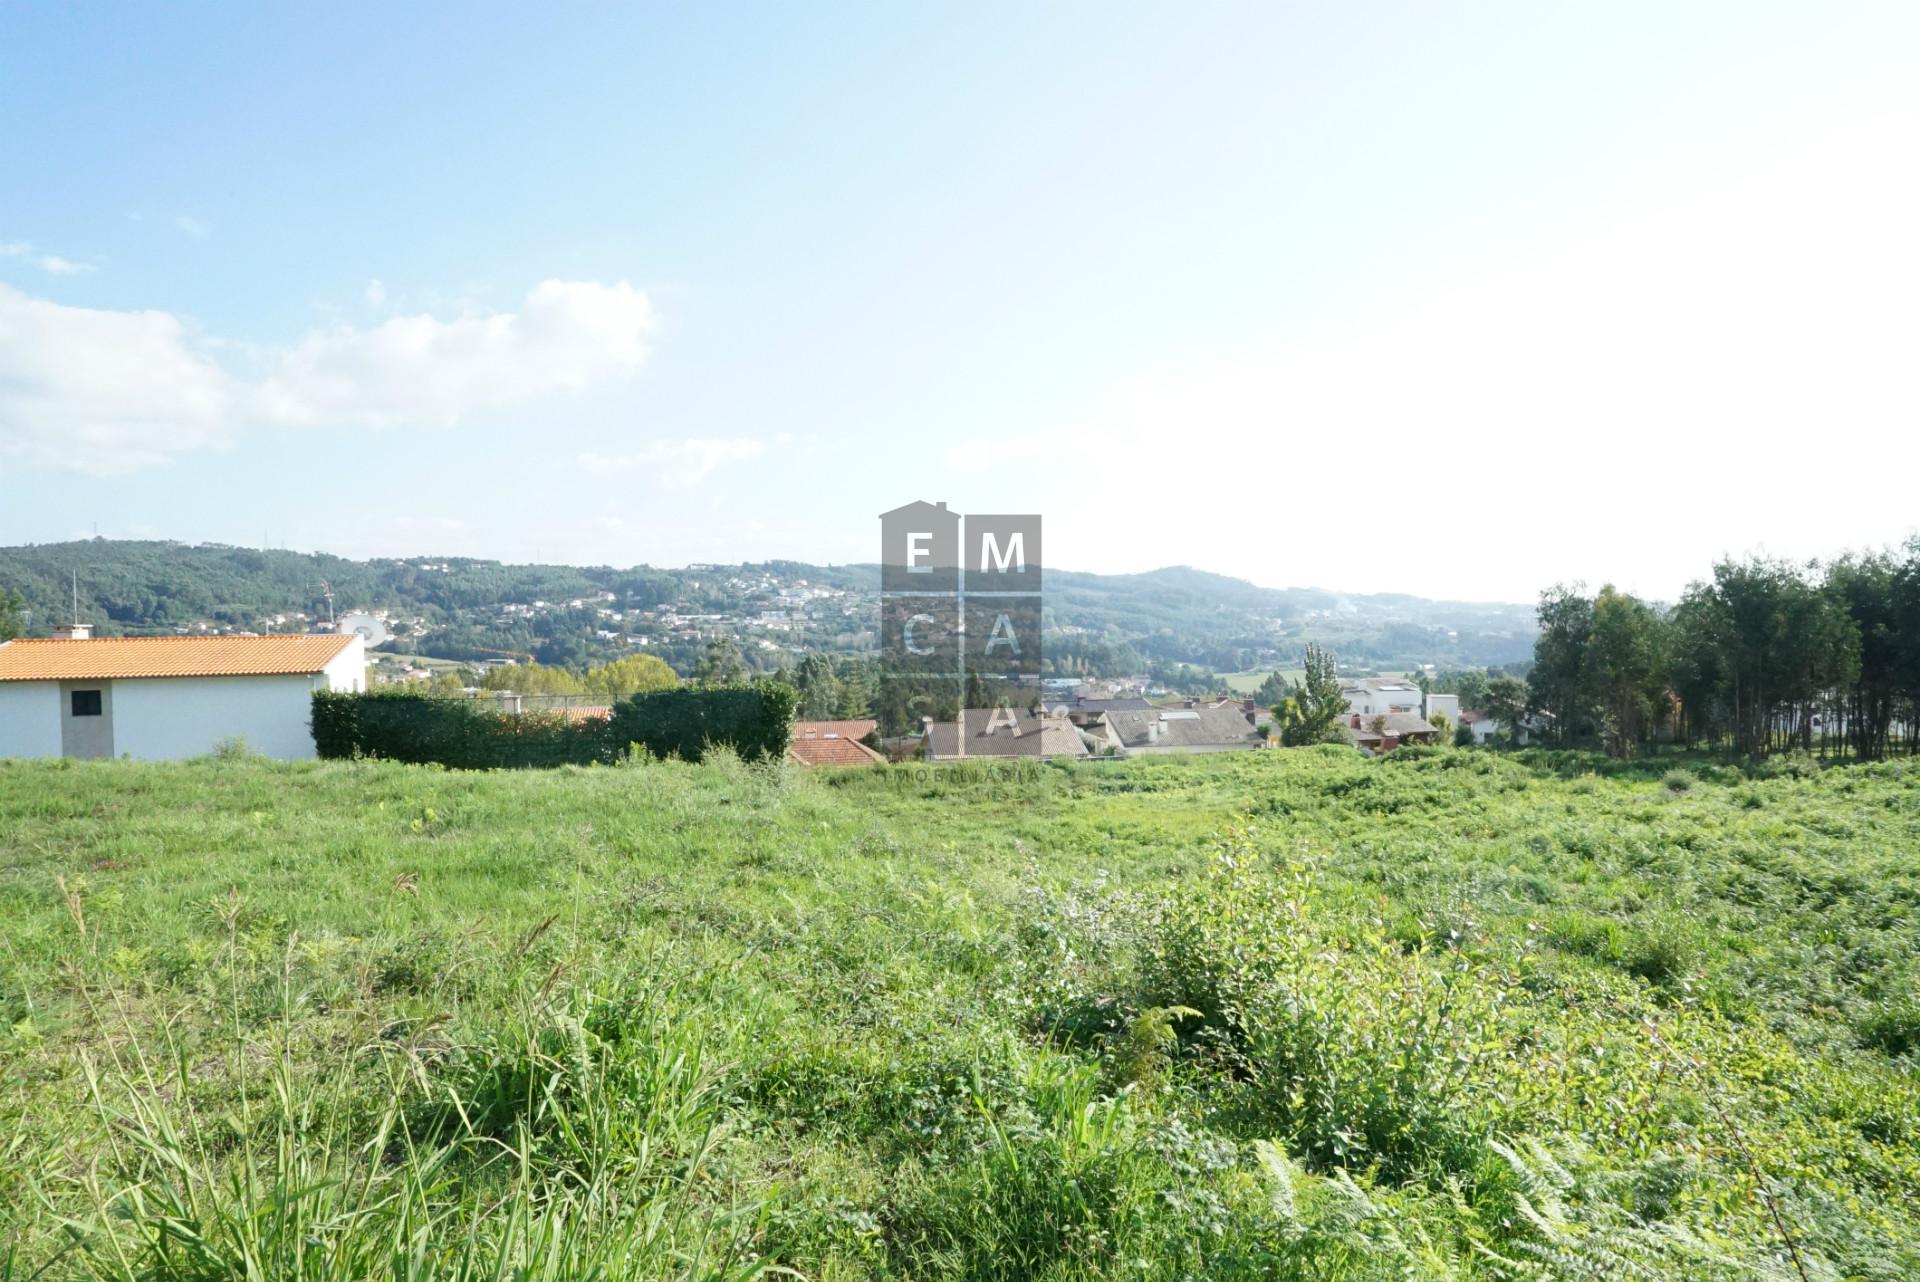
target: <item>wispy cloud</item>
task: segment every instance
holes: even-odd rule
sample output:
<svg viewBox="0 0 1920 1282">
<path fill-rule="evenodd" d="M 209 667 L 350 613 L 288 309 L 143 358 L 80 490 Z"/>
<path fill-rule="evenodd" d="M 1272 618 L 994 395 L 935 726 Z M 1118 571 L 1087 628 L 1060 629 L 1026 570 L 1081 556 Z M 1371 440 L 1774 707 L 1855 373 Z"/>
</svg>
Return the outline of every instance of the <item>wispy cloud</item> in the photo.
<svg viewBox="0 0 1920 1282">
<path fill-rule="evenodd" d="M 376 308 L 384 306 L 387 300 L 387 293 L 386 288 L 381 280 L 376 278 L 369 281 L 364 291 L 365 302 Z"/>
<path fill-rule="evenodd" d="M 428 314 L 394 317 L 374 327 L 334 326 L 280 349 L 228 343 L 197 333 L 180 317 L 163 311 L 121 311 L 67 306 L 0 285 L 0 465 L 9 460 L 94 474 L 133 472 L 186 451 L 220 445 L 250 427 L 307 425 L 446 426 L 493 408 L 586 389 L 629 375 L 644 362 L 654 321 L 649 299 L 629 284 L 549 280 L 532 289 L 516 312 L 468 312 L 445 320 Z M 252 351 L 265 373 L 243 378 L 229 371 L 213 353 Z"/>
<path fill-rule="evenodd" d="M 637 369 L 645 358 L 654 322 L 648 298 L 628 284 L 548 280 L 531 290 L 516 313 L 470 312 L 445 320 L 426 314 L 393 317 L 369 329 L 343 325 L 315 332 L 294 346 L 275 352 L 271 372 L 257 389 L 260 408 L 271 421 L 286 423 L 355 423 L 380 427 L 407 424 L 450 425 L 478 411 L 556 393 L 576 392 Z"/>
<path fill-rule="evenodd" d="M 36 251 L 31 243 L 23 241 L 0 242 L 0 256 L 27 259 L 44 272 L 57 275 L 68 275 L 89 273 L 99 269 L 96 263 L 73 259 L 54 253 Z"/>
<path fill-rule="evenodd" d="M 209 226 L 201 220 L 189 214 L 181 213 L 174 216 L 173 223 L 178 230 L 195 239 L 207 239 L 211 233 Z"/>
<path fill-rule="evenodd" d="M 642 473 L 664 488 L 679 489 L 690 488 L 724 465 L 758 458 L 766 452 L 769 442 L 758 438 L 736 437 L 732 438 L 689 438 L 678 441 L 653 442 L 633 451 L 617 454 L 588 452 L 578 455 L 578 462 L 586 471 L 603 475 Z M 781 443 L 785 434 L 774 438 L 774 443 Z"/>
<path fill-rule="evenodd" d="M 98 269 L 95 264 L 71 260 L 55 254 L 46 254 L 39 257 L 37 261 L 39 266 L 48 273 L 61 275 L 90 273 Z"/>
</svg>

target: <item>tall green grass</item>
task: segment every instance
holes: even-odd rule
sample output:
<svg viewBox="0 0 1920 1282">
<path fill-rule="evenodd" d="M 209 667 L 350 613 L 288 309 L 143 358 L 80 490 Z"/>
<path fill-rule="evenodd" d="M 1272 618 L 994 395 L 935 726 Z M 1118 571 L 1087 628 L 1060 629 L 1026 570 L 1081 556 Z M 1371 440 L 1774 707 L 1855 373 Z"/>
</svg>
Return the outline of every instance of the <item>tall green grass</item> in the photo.
<svg viewBox="0 0 1920 1282">
<path fill-rule="evenodd" d="M 1163 761 L 809 774 L 736 759 L 492 776 L 372 763 L 0 764 L 0 1278 L 168 1278 L 1149 1279 L 1912 1278 L 1920 1268 L 1920 1091 L 1910 999 L 1920 950 L 1920 774 L 1904 766 L 1753 773 L 1688 759 L 1689 787 L 1668 786 L 1671 758 L 1624 768 L 1586 757 L 1438 752 L 1375 761 L 1319 750 Z"/>
</svg>

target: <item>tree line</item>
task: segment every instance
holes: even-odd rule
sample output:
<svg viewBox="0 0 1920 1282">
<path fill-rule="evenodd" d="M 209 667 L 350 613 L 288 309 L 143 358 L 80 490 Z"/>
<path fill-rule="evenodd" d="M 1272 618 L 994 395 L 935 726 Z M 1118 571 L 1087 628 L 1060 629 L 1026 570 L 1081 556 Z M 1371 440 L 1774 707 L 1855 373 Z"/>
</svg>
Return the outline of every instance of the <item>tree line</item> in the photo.
<svg viewBox="0 0 1920 1282">
<path fill-rule="evenodd" d="M 1756 757 L 1787 748 L 1864 761 L 1920 752 L 1920 537 L 1893 551 L 1847 555 L 1826 563 L 1753 558 L 1723 561 L 1670 607 L 1649 603 L 1607 584 L 1591 597 L 1578 586 L 1557 585 L 1541 595 L 1538 637 L 1523 710 L 1539 738 L 1564 747 L 1596 742 L 1615 757 L 1628 757 L 1656 739 L 1724 749 Z"/>
</svg>

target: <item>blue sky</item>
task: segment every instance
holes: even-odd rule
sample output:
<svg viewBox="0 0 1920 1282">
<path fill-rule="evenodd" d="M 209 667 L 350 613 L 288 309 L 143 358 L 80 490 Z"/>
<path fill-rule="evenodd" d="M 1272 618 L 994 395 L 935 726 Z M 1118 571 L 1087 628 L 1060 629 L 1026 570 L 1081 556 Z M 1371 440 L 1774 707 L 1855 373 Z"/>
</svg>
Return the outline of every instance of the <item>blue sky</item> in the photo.
<svg viewBox="0 0 1920 1282">
<path fill-rule="evenodd" d="M 1053 564 L 1113 572 L 1184 562 L 1265 582 L 1510 600 L 1575 577 L 1669 595 L 1723 552 L 1814 556 L 1912 533 L 1920 253 L 1920 8 L 1739 4 L 1577 6 L 733 6 L 721 11 L 570 6 L 12 6 L 0 13 L 0 544 L 101 534 L 284 545 L 362 555 L 449 553 L 589 562 L 876 558 L 877 512 L 918 496 L 977 511 L 1041 511 Z"/>
</svg>

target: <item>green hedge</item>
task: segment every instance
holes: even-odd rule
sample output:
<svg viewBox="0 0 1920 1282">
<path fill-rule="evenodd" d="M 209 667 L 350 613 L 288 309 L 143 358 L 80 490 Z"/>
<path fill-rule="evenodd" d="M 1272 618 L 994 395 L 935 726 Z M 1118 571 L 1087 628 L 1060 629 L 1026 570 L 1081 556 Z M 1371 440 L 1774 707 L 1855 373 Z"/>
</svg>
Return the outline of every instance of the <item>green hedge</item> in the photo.
<svg viewBox="0 0 1920 1282">
<path fill-rule="evenodd" d="M 710 745 L 726 745 L 748 760 L 783 756 L 790 742 L 797 698 L 792 688 L 776 681 L 750 685 L 680 688 L 638 694 L 616 705 L 609 719 L 574 720 L 559 712 L 505 713 L 467 700 L 438 697 L 411 690 L 378 690 L 365 693 L 314 692 L 311 727 L 319 757 L 327 759 L 365 757 L 470 769 L 516 768 L 614 762 L 636 744 L 652 756 L 698 761 Z"/>
<path fill-rule="evenodd" d="M 656 758 L 676 755 L 686 761 L 699 761 L 709 746 L 729 746 L 746 760 L 783 757 L 790 745 L 797 698 L 795 691 L 785 683 L 770 681 L 756 684 L 674 688 L 637 694 L 615 705 L 611 727 L 612 741 L 623 746 L 634 743 Z"/>
<path fill-rule="evenodd" d="M 574 720 L 558 712 L 504 713 L 467 700 L 437 697 L 410 690 L 381 690 L 363 693 L 314 692 L 311 727 L 319 757 L 331 759 L 367 757 L 468 769 L 543 767 L 613 761 L 625 741 L 612 737 L 607 719 Z"/>
</svg>

